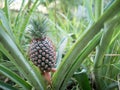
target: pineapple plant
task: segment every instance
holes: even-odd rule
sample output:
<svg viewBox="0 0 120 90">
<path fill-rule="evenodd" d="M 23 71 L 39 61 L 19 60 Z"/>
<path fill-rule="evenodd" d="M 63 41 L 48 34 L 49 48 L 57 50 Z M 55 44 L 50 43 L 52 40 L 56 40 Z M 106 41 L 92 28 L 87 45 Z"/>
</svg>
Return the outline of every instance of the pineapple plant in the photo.
<svg viewBox="0 0 120 90">
<path fill-rule="evenodd" d="M 48 23 L 48 19 L 44 17 L 42 17 L 36 16 L 32 18 L 30 22 L 31 28 L 29 30 L 31 34 L 32 38 L 32 40 L 30 44 L 29 53 L 30 61 L 31 59 L 33 63 L 38 67 L 45 78 L 50 84 L 51 82 L 51 78 L 50 74 L 51 70 L 53 73 L 55 70 L 54 68 L 56 59 L 56 55 L 55 48 L 52 42 L 47 36 L 47 34 L 46 34 L 49 28 L 48 25 L 49 27 Z"/>
</svg>

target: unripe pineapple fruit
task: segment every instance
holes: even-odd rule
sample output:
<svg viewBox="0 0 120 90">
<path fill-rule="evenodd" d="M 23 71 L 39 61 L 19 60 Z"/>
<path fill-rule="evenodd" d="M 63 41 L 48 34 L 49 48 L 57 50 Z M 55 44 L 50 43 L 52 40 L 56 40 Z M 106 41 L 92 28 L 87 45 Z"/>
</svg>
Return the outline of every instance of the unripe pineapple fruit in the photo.
<svg viewBox="0 0 120 90">
<path fill-rule="evenodd" d="M 31 26 L 30 30 L 32 38 L 32 39 L 29 50 L 29 54 L 30 58 L 35 65 L 40 68 L 41 72 L 43 73 L 50 72 L 54 67 L 56 59 L 56 54 L 54 46 L 52 42 L 46 35 L 46 33 L 48 29 L 48 21 L 45 17 L 41 17 L 37 16 L 32 18 L 30 24 L 31 22 Z"/>
</svg>

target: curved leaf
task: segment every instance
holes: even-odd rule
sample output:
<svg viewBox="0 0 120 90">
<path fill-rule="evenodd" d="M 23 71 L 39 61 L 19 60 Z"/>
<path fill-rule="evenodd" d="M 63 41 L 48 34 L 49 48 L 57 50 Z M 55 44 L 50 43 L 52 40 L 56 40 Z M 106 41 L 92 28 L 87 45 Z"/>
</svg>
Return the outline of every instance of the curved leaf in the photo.
<svg viewBox="0 0 120 90">
<path fill-rule="evenodd" d="M 31 90 L 32 88 L 29 84 L 19 77 L 18 75 L 11 71 L 7 68 L 2 65 L 0 65 L 0 72 L 11 79 L 12 80 L 21 86 L 26 90 Z"/>
<path fill-rule="evenodd" d="M 92 88 L 90 86 L 89 80 L 87 74 L 85 70 L 82 70 L 82 71 L 74 74 L 74 76 L 78 82 L 80 86 L 83 90 L 92 90 Z"/>
<path fill-rule="evenodd" d="M 7 84 L 1 81 L 0 82 L 0 88 L 2 88 L 4 90 L 19 90 L 15 88 L 10 85 Z"/>
</svg>

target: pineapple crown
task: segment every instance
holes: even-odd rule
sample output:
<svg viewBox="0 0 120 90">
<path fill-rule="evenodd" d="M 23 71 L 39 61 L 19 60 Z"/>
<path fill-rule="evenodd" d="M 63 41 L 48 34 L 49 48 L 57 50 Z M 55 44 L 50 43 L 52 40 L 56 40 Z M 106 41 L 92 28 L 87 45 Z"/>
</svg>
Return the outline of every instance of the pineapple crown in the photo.
<svg viewBox="0 0 120 90">
<path fill-rule="evenodd" d="M 48 31 L 48 19 L 42 16 L 41 17 L 37 15 L 36 15 L 32 17 L 30 21 L 31 28 L 29 29 L 31 33 L 31 36 L 36 39 L 40 38 L 44 38 L 46 35 L 47 29 Z"/>
</svg>

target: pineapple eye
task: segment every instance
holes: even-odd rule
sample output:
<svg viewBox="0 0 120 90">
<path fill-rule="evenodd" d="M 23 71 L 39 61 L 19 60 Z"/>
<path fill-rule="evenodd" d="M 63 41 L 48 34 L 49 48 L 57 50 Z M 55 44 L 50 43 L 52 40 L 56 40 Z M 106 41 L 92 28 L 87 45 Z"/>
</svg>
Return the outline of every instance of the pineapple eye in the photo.
<svg viewBox="0 0 120 90">
<path fill-rule="evenodd" d="M 49 65 L 51 65 L 51 62 L 49 62 Z"/>
<path fill-rule="evenodd" d="M 40 43 L 39 46 L 42 47 L 44 46 Z"/>
<path fill-rule="evenodd" d="M 41 63 L 41 60 L 38 60 L 38 63 Z"/>
<path fill-rule="evenodd" d="M 38 55 L 38 52 L 35 52 L 35 55 Z"/>
<path fill-rule="evenodd" d="M 42 61 L 41 66 L 45 66 L 45 63 L 43 62 Z"/>
<path fill-rule="evenodd" d="M 36 49 L 40 49 L 40 47 L 36 47 Z"/>
<path fill-rule="evenodd" d="M 36 50 L 38 49 L 34 49 L 34 52 L 38 51 Z"/>
<path fill-rule="evenodd" d="M 45 69 L 49 68 L 48 67 L 48 65 L 45 65 Z"/>
<path fill-rule="evenodd" d="M 50 55 L 46 54 L 46 58 L 50 57 L 48 56 Z"/>
<path fill-rule="evenodd" d="M 45 47 L 42 47 L 42 50 L 45 50 Z"/>
<path fill-rule="evenodd" d="M 49 56 L 49 59 L 52 60 L 52 56 Z"/>
<path fill-rule="evenodd" d="M 45 52 L 47 53 L 48 51 L 46 48 Z"/>
<path fill-rule="evenodd" d="M 38 57 L 41 58 L 43 56 L 39 55 Z"/>
<path fill-rule="evenodd" d="M 42 57 L 43 62 L 45 59 L 45 57 Z"/>
<path fill-rule="evenodd" d="M 39 53 L 42 53 L 42 50 L 39 50 Z"/>
<path fill-rule="evenodd" d="M 45 61 L 47 64 L 49 62 L 47 58 Z"/>
<path fill-rule="evenodd" d="M 42 52 L 42 55 L 45 56 L 45 52 Z"/>
</svg>

